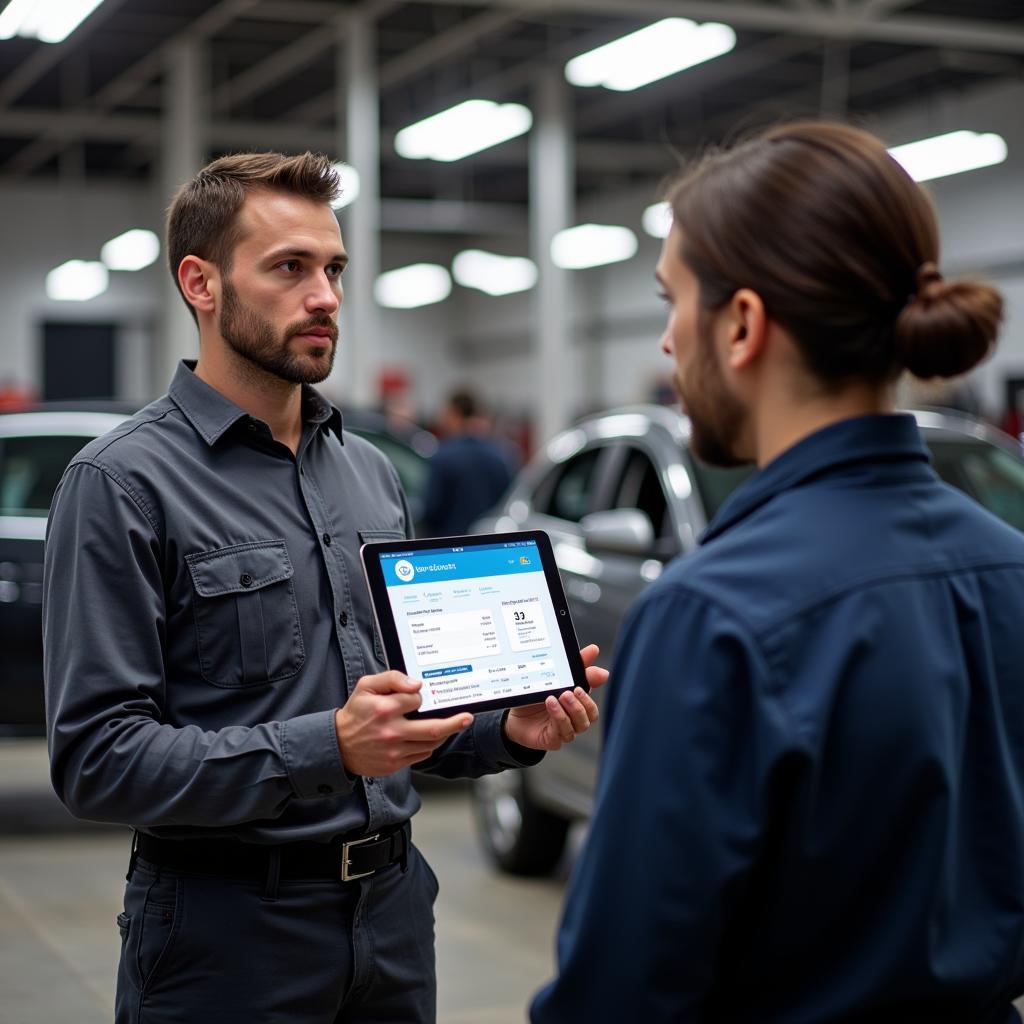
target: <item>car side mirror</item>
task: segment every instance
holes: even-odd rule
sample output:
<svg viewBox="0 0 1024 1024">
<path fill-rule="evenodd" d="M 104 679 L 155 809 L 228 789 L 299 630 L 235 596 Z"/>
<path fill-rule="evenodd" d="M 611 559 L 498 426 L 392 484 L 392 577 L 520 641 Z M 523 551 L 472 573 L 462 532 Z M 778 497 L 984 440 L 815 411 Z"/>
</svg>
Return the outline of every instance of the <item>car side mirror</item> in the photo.
<svg viewBox="0 0 1024 1024">
<path fill-rule="evenodd" d="M 650 557 L 655 545 L 654 528 L 647 514 L 636 508 L 621 508 L 591 513 L 579 520 L 586 549 L 595 554 L 621 554 L 642 557 Z"/>
</svg>

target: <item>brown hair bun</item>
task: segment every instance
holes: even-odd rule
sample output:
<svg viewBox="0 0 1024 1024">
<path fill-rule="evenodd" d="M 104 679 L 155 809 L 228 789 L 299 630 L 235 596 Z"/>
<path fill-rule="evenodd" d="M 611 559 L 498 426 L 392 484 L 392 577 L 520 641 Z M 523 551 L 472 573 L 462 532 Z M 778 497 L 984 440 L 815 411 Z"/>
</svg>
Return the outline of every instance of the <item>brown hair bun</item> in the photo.
<svg viewBox="0 0 1024 1024">
<path fill-rule="evenodd" d="M 910 297 L 896 320 L 894 342 L 897 355 L 909 372 L 918 378 L 953 377 L 968 372 L 987 356 L 996 339 L 1003 315 L 1003 301 L 1000 293 L 987 284 L 972 280 L 945 281 L 932 263 L 925 263 L 918 271 L 916 293 Z"/>
</svg>

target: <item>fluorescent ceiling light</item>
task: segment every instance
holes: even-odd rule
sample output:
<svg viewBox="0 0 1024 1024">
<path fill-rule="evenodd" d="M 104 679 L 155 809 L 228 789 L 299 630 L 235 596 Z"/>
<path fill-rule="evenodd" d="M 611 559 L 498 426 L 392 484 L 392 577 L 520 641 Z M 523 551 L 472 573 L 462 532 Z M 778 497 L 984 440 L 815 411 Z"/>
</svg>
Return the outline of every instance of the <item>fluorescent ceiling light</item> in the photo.
<svg viewBox="0 0 1024 1024">
<path fill-rule="evenodd" d="M 409 159 L 430 159 L 447 162 L 455 161 L 523 134 L 532 127 L 532 114 L 528 108 L 514 103 L 499 104 L 488 100 L 474 99 L 465 101 L 453 107 L 400 130 L 395 137 L 395 148 L 400 155 Z"/>
<path fill-rule="evenodd" d="M 411 309 L 439 302 L 445 299 L 451 292 L 451 279 L 447 270 L 439 264 L 418 263 L 383 273 L 376 279 L 373 294 L 380 305 L 391 308 Z"/>
<path fill-rule="evenodd" d="M 333 169 L 339 176 L 341 183 L 341 193 L 338 198 L 331 203 L 332 208 L 336 210 L 343 208 L 351 204 L 358 197 L 360 189 L 360 178 L 357 170 L 346 162 L 333 163 Z"/>
<path fill-rule="evenodd" d="M 735 47 L 735 32 L 728 25 L 712 22 L 699 25 L 687 19 L 673 17 L 665 19 L 573 58 L 565 65 L 565 77 L 573 85 L 589 87 L 599 86 L 618 91 L 630 91 L 726 53 Z"/>
<path fill-rule="evenodd" d="M 46 277 L 46 293 L 50 299 L 65 301 L 86 301 L 106 292 L 109 278 L 107 267 L 100 262 L 75 260 L 70 260 L 50 271 Z"/>
<path fill-rule="evenodd" d="M 665 200 L 648 206 L 644 211 L 642 217 L 642 225 L 645 232 L 652 237 L 662 239 L 667 237 L 671 230 L 673 217 L 670 204 Z"/>
<path fill-rule="evenodd" d="M 915 181 L 924 181 L 968 171 L 1001 163 L 1007 158 L 1007 146 L 1005 140 L 997 134 L 961 130 L 891 148 L 889 152 L 904 168 Z"/>
<path fill-rule="evenodd" d="M 58 43 L 64 39 L 94 10 L 98 7 L 102 0 L 12 0 L 0 15 L 0 39 L 9 39 L 16 35 L 36 38 L 47 43 Z"/>
<path fill-rule="evenodd" d="M 160 244 L 158 236 L 152 231 L 144 229 L 132 229 L 106 242 L 101 250 L 101 260 L 109 270 L 136 271 L 151 265 L 160 255 Z"/>
<path fill-rule="evenodd" d="M 460 285 L 480 290 L 492 296 L 497 296 L 528 290 L 536 284 L 538 274 L 536 266 L 531 260 L 523 257 L 508 257 L 480 250 L 465 250 L 456 255 L 452 263 L 453 276 Z"/>
<path fill-rule="evenodd" d="M 556 266 L 566 269 L 582 269 L 627 260 L 637 252 L 637 239 L 634 233 L 626 227 L 610 225 L 585 224 L 560 231 L 553 239 L 551 245 L 551 258 Z"/>
</svg>

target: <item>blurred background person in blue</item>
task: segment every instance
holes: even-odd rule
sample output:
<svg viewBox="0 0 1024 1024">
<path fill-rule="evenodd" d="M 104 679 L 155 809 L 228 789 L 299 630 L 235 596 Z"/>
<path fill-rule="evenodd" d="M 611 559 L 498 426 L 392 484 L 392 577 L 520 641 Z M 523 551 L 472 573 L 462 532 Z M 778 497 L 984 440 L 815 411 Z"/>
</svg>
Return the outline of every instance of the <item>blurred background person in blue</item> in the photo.
<svg viewBox="0 0 1024 1024">
<path fill-rule="evenodd" d="M 438 428 L 442 441 L 431 461 L 424 505 L 423 532 L 425 536 L 451 536 L 465 534 L 475 520 L 494 506 L 510 485 L 515 467 L 510 453 L 491 431 L 489 421 L 477 396 L 467 389 L 458 389 L 449 396 L 438 417 Z"/>
<path fill-rule="evenodd" d="M 1020 1023 L 1011 1001 L 1024 987 L 1024 537 L 936 477 L 913 417 L 894 413 L 893 385 L 904 368 L 920 378 L 958 376 L 989 354 L 1002 316 L 1002 297 L 983 283 L 942 278 L 936 218 L 928 198 L 874 136 L 841 124 L 807 122 L 778 127 L 697 163 L 669 192 L 674 221 L 656 269 L 669 312 L 661 347 L 674 361 L 676 387 L 692 422 L 691 448 L 702 460 L 722 466 L 754 461 L 759 469 L 720 507 L 695 554 L 672 563 L 625 618 L 603 715 L 607 724 L 593 825 L 569 888 L 558 943 L 559 976 L 533 1002 L 532 1021 L 757 1022 L 920 1021 Z"/>
</svg>

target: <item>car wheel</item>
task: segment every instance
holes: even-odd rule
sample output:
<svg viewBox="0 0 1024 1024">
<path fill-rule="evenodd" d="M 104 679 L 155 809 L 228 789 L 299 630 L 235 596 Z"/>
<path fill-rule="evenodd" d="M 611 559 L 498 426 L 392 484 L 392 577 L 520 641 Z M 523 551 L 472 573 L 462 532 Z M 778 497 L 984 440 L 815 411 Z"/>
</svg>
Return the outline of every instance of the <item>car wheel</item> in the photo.
<svg viewBox="0 0 1024 1024">
<path fill-rule="evenodd" d="M 569 821 L 540 807 L 531 800 L 523 772 L 514 768 L 499 773 L 482 777 L 473 784 L 475 815 L 481 840 L 489 856 L 500 869 L 511 874 L 535 876 L 550 874 L 561 859 L 568 833 Z"/>
</svg>

